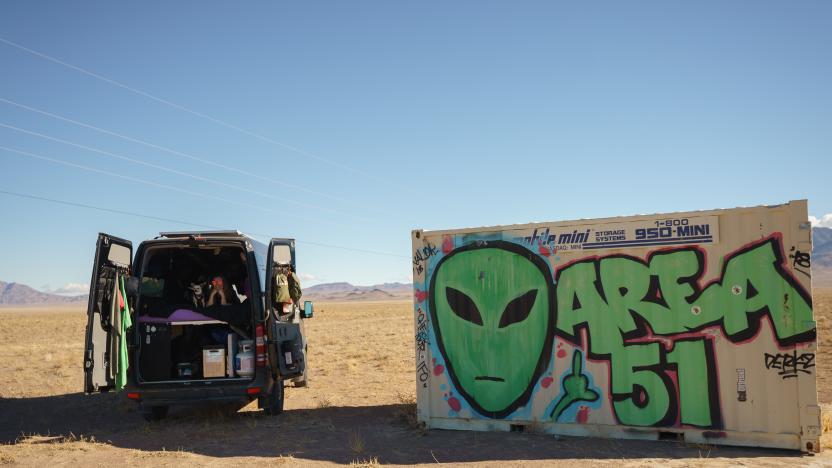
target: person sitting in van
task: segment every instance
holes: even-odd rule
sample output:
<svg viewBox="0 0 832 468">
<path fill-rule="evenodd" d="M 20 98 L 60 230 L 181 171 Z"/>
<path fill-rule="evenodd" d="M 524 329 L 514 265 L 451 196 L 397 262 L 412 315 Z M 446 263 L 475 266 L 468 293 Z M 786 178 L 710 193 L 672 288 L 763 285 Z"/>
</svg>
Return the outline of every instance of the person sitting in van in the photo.
<svg viewBox="0 0 832 468">
<path fill-rule="evenodd" d="M 221 305 L 226 305 L 239 303 L 239 300 L 228 282 L 221 276 L 216 276 L 211 281 L 211 289 L 207 301 L 206 306 Z"/>
</svg>

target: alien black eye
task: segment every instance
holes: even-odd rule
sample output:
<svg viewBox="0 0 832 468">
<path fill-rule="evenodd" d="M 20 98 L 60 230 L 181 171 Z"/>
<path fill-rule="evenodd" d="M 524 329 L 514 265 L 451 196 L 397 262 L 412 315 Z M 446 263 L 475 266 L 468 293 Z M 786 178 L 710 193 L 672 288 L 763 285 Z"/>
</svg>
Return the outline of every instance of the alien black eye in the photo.
<svg viewBox="0 0 832 468">
<path fill-rule="evenodd" d="M 506 306 L 499 323 L 499 329 L 521 321 L 525 320 L 528 316 L 536 300 L 537 290 L 533 289 L 514 299 Z"/>
<path fill-rule="evenodd" d="M 454 313 L 461 318 L 474 324 L 482 326 L 483 324 L 482 318 L 476 305 L 470 297 L 464 293 L 456 289 L 450 287 L 446 287 L 446 297 L 449 304 Z"/>
</svg>

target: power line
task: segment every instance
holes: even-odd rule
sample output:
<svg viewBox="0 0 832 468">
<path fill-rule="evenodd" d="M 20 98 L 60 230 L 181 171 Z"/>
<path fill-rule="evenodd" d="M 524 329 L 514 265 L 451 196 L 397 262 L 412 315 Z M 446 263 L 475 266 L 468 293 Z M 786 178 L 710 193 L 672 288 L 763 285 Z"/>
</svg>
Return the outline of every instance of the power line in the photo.
<svg viewBox="0 0 832 468">
<path fill-rule="evenodd" d="M 139 95 L 157 102 L 204 119 L 214 123 L 280 147 L 293 152 L 325 163 L 337 168 L 345 170 L 383 183 L 392 186 L 400 187 L 382 178 L 375 177 L 368 173 L 334 161 L 304 150 L 278 141 L 263 135 L 243 128 L 220 119 L 162 98 L 83 68 L 66 62 L 59 59 L 0 37 L 0 42 L 41 58 L 74 70 L 78 72 Z"/>
<path fill-rule="evenodd" d="M 141 218 L 173 223 L 214 230 L 221 230 L 226 228 L 217 226 L 203 224 L 143 214 L 127 211 L 62 200 L 10 191 L 0 189 L 0 194 L 42 201 L 105 212 Z M 307 241 L 295 240 L 299 243 L 342 250 L 352 251 L 376 255 L 403 258 L 410 258 L 407 256 L 377 251 Z M 257 236 L 263 238 L 270 239 L 273 235 L 259 233 L 249 232 L 250 235 Z"/>
<path fill-rule="evenodd" d="M 213 179 L 200 176 L 126 156 L 88 146 L 14 126 L 2 123 L 0 123 L 0 127 L 9 129 L 48 140 L 64 144 L 125 161 L 182 176 L 197 180 L 214 184 L 273 199 L 343 215 L 344 213 L 340 211 L 283 197 L 273 195 Z M 363 217 L 352 215 L 346 216 L 365 221 L 370 220 Z"/>
<path fill-rule="evenodd" d="M 406 259 L 410 260 L 409 256 L 395 254 L 384 252 L 362 249 L 350 247 L 345 247 L 334 245 L 322 243 L 300 240 L 296 240 L 297 243 L 303 244 L 323 247 L 342 250 L 348 250 L 361 253 L 367 253 L 377 255 L 387 256 Z M 264 234 L 251 233 L 257 235 L 264 236 Z"/>
<path fill-rule="evenodd" d="M 230 204 L 257 209 L 273 213 L 292 217 L 292 219 L 299 219 L 310 222 L 320 223 L 321 221 L 303 217 L 292 213 L 278 211 L 270 208 L 257 205 L 233 201 L 222 197 L 175 187 L 170 185 L 129 176 L 108 171 L 63 160 L 48 157 L 17 149 L 0 146 L 0 150 L 18 154 L 23 156 L 83 170 L 90 172 L 102 174 L 112 177 L 161 188 L 203 198 L 222 201 Z M 333 222 L 327 223 L 330 224 L 345 226 L 349 225 Z"/>
<path fill-rule="evenodd" d="M 310 189 L 300 185 L 293 184 L 220 163 L 149 142 L 141 139 L 122 134 L 64 116 L 53 113 L 0 97 L 0 102 L 32 112 L 69 123 L 104 134 L 142 145 L 171 154 L 196 161 L 203 164 L 209 165 L 279 185 L 317 195 L 365 209 L 372 209 L 344 199 L 345 198 Z"/>
<path fill-rule="evenodd" d="M 154 220 L 169 222 L 203 228 L 218 229 L 217 227 L 206 225 L 188 222 L 161 217 L 134 213 L 121 210 L 101 207 L 68 201 L 64 200 L 60 200 L 32 195 L 0 190 L 0 193 L 13 196 L 61 204 L 71 206 L 85 208 L 99 211 L 125 215 Z"/>
</svg>

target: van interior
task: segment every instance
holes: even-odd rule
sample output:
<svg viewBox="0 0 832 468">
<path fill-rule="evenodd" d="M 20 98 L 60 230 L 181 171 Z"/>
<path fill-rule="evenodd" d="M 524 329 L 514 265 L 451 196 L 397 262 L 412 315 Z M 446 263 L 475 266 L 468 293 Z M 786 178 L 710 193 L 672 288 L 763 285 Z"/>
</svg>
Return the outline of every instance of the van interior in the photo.
<svg viewBox="0 0 832 468">
<path fill-rule="evenodd" d="M 143 383 L 166 383 L 201 380 L 250 380 L 254 373 L 254 306 L 250 297 L 249 268 L 243 246 L 239 243 L 227 242 L 216 244 L 188 245 L 183 244 L 150 246 L 145 253 L 143 263 L 140 267 L 141 277 L 140 295 L 136 307 L 138 350 L 137 356 L 138 382 Z"/>
</svg>

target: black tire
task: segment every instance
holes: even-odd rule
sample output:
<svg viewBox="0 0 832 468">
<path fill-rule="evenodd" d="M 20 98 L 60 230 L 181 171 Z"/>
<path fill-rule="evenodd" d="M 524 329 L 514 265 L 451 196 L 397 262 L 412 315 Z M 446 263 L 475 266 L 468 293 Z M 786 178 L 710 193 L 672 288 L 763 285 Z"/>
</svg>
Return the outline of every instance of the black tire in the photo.
<svg viewBox="0 0 832 468">
<path fill-rule="evenodd" d="M 146 406 L 142 405 L 142 416 L 145 420 L 149 422 L 161 420 L 165 418 L 168 414 L 169 406 L 165 405 L 151 406 Z"/>
<path fill-rule="evenodd" d="M 284 400 L 284 383 L 282 379 L 275 379 L 271 393 L 266 398 L 265 404 L 263 408 L 265 415 L 278 415 L 283 412 Z"/>
</svg>

